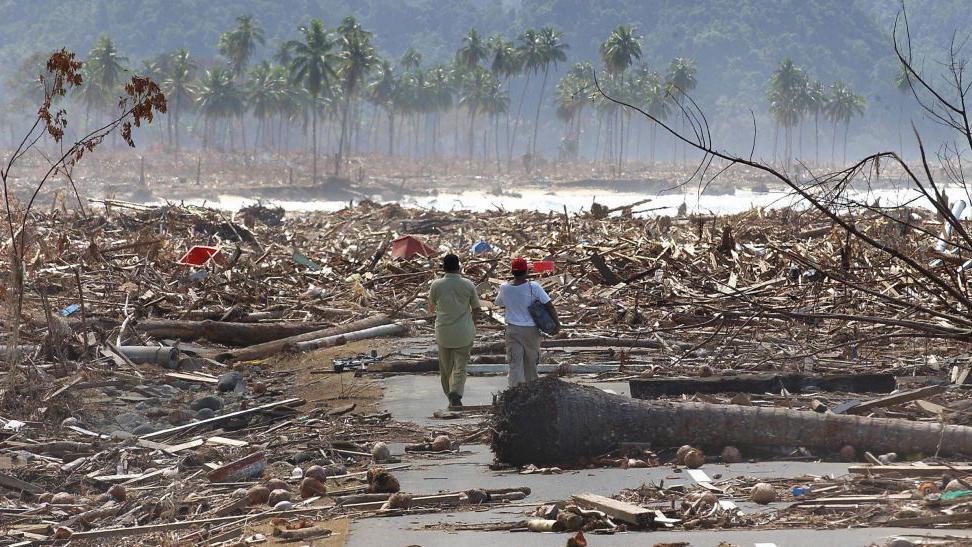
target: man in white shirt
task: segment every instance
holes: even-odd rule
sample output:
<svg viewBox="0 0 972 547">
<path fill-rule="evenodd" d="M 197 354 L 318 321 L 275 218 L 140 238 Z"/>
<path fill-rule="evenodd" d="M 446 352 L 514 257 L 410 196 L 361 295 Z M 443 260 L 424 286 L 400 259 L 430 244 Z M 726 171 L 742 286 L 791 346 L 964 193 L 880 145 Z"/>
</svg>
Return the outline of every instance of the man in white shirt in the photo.
<svg viewBox="0 0 972 547">
<path fill-rule="evenodd" d="M 535 301 L 539 301 L 547 310 L 553 319 L 558 330 L 560 326 L 558 316 L 549 296 L 541 285 L 528 279 L 527 275 L 529 268 L 526 259 L 520 257 L 513 260 L 511 265 L 512 281 L 505 283 L 499 288 L 496 305 L 505 308 L 507 357 L 509 368 L 509 386 L 538 379 L 537 368 L 540 356 L 541 334 L 527 308 Z"/>
</svg>

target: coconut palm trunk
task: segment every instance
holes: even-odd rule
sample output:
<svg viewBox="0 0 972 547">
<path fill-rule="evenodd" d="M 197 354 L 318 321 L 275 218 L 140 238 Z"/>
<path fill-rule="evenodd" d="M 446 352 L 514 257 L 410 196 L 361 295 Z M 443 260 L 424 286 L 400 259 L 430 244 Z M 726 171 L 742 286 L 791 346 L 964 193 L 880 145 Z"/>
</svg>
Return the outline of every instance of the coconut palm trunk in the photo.
<svg viewBox="0 0 972 547">
<path fill-rule="evenodd" d="M 851 445 L 859 451 L 938 454 L 943 456 L 972 453 L 972 427 L 903 420 L 817 413 L 788 409 L 702 403 L 677 403 L 639 400 L 607 393 L 597 388 L 561 381 L 554 377 L 512 387 L 502 394 L 496 407 L 492 450 L 499 461 L 517 465 L 535 464 L 539 465 L 568 464 L 610 452 L 624 442 L 650 443 L 653 448 L 687 444 L 717 451 L 728 445 L 743 447 L 751 446 L 804 447 L 812 450 L 836 452 L 845 445 Z"/>
<path fill-rule="evenodd" d="M 317 109 L 312 106 L 312 184 L 316 184 L 318 180 L 317 172 L 318 166 L 318 150 L 317 127 Z"/>
<path fill-rule="evenodd" d="M 513 131 L 509 143 L 509 151 L 508 155 L 509 161 L 512 161 L 513 155 L 513 150 L 515 143 L 518 130 L 520 123 L 522 108 L 524 102 L 530 79 L 529 74 L 527 74 L 524 80 L 524 84 L 518 104 L 517 111 L 513 126 Z"/>
<path fill-rule="evenodd" d="M 545 66 L 543 74 L 541 86 L 535 116 L 535 120 L 532 143 L 531 150 L 531 154 L 535 157 L 537 154 L 537 143 L 539 124 L 539 117 L 544 98 L 545 85 L 548 77 L 549 68 Z"/>
<path fill-rule="evenodd" d="M 388 153 L 389 157 L 394 157 L 394 145 L 395 123 L 395 117 L 393 111 L 389 110 L 388 115 L 389 122 L 388 145 Z"/>
<path fill-rule="evenodd" d="M 348 126 L 349 112 L 351 108 L 350 101 L 350 97 L 346 95 L 342 112 L 341 128 L 338 142 L 337 151 L 335 158 L 333 175 L 337 177 L 340 173 L 340 170 L 342 159 L 345 149 L 345 143 L 350 140 L 348 133 Z"/>
</svg>

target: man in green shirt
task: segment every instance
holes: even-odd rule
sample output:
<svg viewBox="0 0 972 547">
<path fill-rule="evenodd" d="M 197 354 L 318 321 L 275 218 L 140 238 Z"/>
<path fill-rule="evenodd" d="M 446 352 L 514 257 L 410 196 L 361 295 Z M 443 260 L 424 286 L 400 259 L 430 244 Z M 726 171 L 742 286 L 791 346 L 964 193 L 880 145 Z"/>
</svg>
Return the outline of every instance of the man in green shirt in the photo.
<svg viewBox="0 0 972 547">
<path fill-rule="evenodd" d="M 429 311 L 435 314 L 435 332 L 438 349 L 440 378 L 443 390 L 449 400 L 450 406 L 462 406 L 461 400 L 463 395 L 467 367 L 475 335 L 474 313 L 478 318 L 481 308 L 475 285 L 461 274 L 459 257 L 451 253 L 444 257 L 442 265 L 444 275 L 432 283 L 428 299 Z"/>
</svg>

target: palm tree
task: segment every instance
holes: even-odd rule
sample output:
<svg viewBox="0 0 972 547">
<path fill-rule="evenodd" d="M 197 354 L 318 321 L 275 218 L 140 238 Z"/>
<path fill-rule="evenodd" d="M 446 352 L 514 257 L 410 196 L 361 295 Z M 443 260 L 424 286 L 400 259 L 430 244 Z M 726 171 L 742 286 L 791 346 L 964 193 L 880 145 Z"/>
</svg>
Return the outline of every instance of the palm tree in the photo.
<svg viewBox="0 0 972 547">
<path fill-rule="evenodd" d="M 343 20 L 339 30 L 339 43 L 341 50 L 338 56 L 338 63 L 337 74 L 340 80 L 344 99 L 341 128 L 341 133 L 338 146 L 338 151 L 335 157 L 334 174 L 338 176 L 345 146 L 348 136 L 348 121 L 352 103 L 371 72 L 381 63 L 371 43 L 371 33 L 362 29 L 353 16 L 349 16 Z"/>
<path fill-rule="evenodd" d="M 277 111 L 281 104 L 287 91 L 286 74 L 268 61 L 264 60 L 251 71 L 246 87 L 246 101 L 258 122 L 255 144 L 261 141 L 263 146 L 272 146 L 272 131 L 267 131 L 267 123 Z"/>
<path fill-rule="evenodd" d="M 403 71 L 408 72 L 419 69 L 422 61 L 422 54 L 410 46 L 405 52 L 400 60 L 399 65 Z"/>
<path fill-rule="evenodd" d="M 561 151 L 567 158 L 576 159 L 579 151 L 580 125 L 580 120 L 583 109 L 587 103 L 591 87 L 591 80 L 587 75 L 588 71 L 593 72 L 593 66 L 588 63 L 577 63 L 564 75 L 556 87 L 557 109 L 557 117 L 563 121 L 565 125 L 564 134 L 561 145 Z"/>
<path fill-rule="evenodd" d="M 469 115 L 469 136 L 468 143 L 470 160 L 474 157 L 475 143 L 475 122 L 478 112 L 489 112 L 490 107 L 497 114 L 502 110 L 499 104 L 504 99 L 499 89 L 499 80 L 490 72 L 478 66 L 465 72 L 460 90 L 459 101 L 459 106 L 466 108 Z"/>
<path fill-rule="evenodd" d="M 105 111 L 115 103 L 115 96 L 119 89 L 123 74 L 126 70 L 123 65 L 129 60 L 120 54 L 110 37 L 104 35 L 99 38 L 90 52 L 84 67 L 82 98 L 86 105 L 85 125 L 87 126 L 91 107 L 98 111 Z"/>
<path fill-rule="evenodd" d="M 815 143 L 815 163 L 819 164 L 819 119 L 820 115 L 825 113 L 827 108 L 828 96 L 821 82 L 814 80 L 808 80 L 805 94 L 807 102 L 807 112 L 813 115 L 814 119 Z"/>
<path fill-rule="evenodd" d="M 533 29 L 527 29 L 518 38 L 518 44 L 516 48 L 516 55 L 519 61 L 517 72 L 525 75 L 524 82 L 514 119 L 514 123 L 509 145 L 509 159 L 512 160 L 513 149 L 521 119 L 522 108 L 529 85 L 531 73 L 535 74 L 538 68 L 543 62 L 543 55 L 539 33 Z"/>
<path fill-rule="evenodd" d="M 312 180 L 317 183 L 317 168 L 318 148 L 317 135 L 318 101 L 324 92 L 329 92 L 332 84 L 337 78 L 335 67 L 338 59 L 332 51 L 334 44 L 320 19 L 314 19 L 308 27 L 302 27 L 303 41 L 292 40 L 288 42 L 286 48 L 290 53 L 292 60 L 289 68 L 292 81 L 300 85 L 308 93 L 311 102 L 313 154 L 312 165 Z"/>
<path fill-rule="evenodd" d="M 462 44 L 456 53 L 456 64 L 467 69 L 472 69 L 479 66 L 480 63 L 488 57 L 489 53 L 488 47 L 476 29 L 472 27 L 462 40 Z"/>
<path fill-rule="evenodd" d="M 784 129 L 784 161 L 787 166 L 792 159 L 792 128 L 799 124 L 806 105 L 807 79 L 802 70 L 794 65 L 793 61 L 787 58 L 783 60 L 777 68 L 771 75 L 767 95 L 769 102 L 769 110 L 775 121 L 777 126 Z"/>
<path fill-rule="evenodd" d="M 395 97 L 400 91 L 400 80 L 395 73 L 389 61 L 385 60 L 377 68 L 375 77 L 368 85 L 368 99 L 376 106 L 384 109 L 389 121 L 388 134 L 388 156 L 394 156 L 394 150 Z"/>
<path fill-rule="evenodd" d="M 230 119 L 237 116 L 242 116 L 245 104 L 243 91 L 237 84 L 231 69 L 223 66 L 216 66 L 206 71 L 196 90 L 196 102 L 200 111 L 206 122 L 206 127 L 204 131 L 204 139 L 208 139 L 208 134 L 215 131 L 216 125 L 220 119 Z M 209 143 L 204 142 L 204 148 Z"/>
<path fill-rule="evenodd" d="M 666 81 L 669 93 L 674 99 L 675 104 L 678 108 L 683 130 L 685 118 L 682 105 L 683 97 L 695 88 L 697 83 L 696 76 L 697 70 L 694 61 L 690 59 L 681 57 L 675 57 L 670 64 L 666 76 Z M 683 163 L 685 160 L 686 150 L 683 144 Z M 673 146 L 673 151 L 676 150 L 678 142 L 676 141 Z"/>
<path fill-rule="evenodd" d="M 853 117 L 864 113 L 866 102 L 864 97 L 856 94 L 844 83 L 838 80 L 831 87 L 830 98 L 828 104 L 828 115 L 834 123 L 834 143 L 837 138 L 837 125 L 842 123 L 844 127 L 843 150 L 843 163 L 846 164 L 847 137 L 850 123 Z"/>
<path fill-rule="evenodd" d="M 293 61 L 293 52 L 289 41 L 279 43 L 276 50 L 272 56 L 272 60 L 277 64 L 284 67 L 289 67 Z"/>
<path fill-rule="evenodd" d="M 141 75 L 147 77 L 153 81 L 161 84 L 170 69 L 170 56 L 165 54 L 159 54 L 147 59 L 143 59 L 142 64 Z M 172 142 L 172 117 L 167 112 L 166 117 L 166 129 L 167 133 L 163 133 L 163 126 L 158 124 L 160 135 L 160 142 L 165 146 L 170 146 Z"/>
<path fill-rule="evenodd" d="M 191 107 L 195 91 L 192 84 L 197 66 L 188 49 L 182 48 L 172 53 L 169 60 L 168 74 L 161 82 L 161 87 L 172 107 L 174 126 L 175 156 L 177 160 L 180 148 L 180 116 L 186 108 Z"/>
<path fill-rule="evenodd" d="M 424 102 L 428 110 L 432 115 L 432 149 L 433 155 L 437 155 L 439 150 L 438 146 L 440 119 L 441 114 L 451 109 L 454 103 L 455 85 L 455 76 L 446 65 L 440 64 L 430 68 L 426 74 L 424 86 L 425 93 Z"/>
<path fill-rule="evenodd" d="M 512 93 L 511 78 L 521 72 L 523 63 L 518 51 L 514 44 L 501 35 L 497 34 L 490 38 L 488 45 L 492 54 L 492 59 L 490 63 L 490 69 L 497 77 L 501 77 L 506 83 L 508 94 Z M 505 130 L 506 146 L 511 149 L 510 132 L 510 110 L 508 107 L 505 112 Z"/>
<path fill-rule="evenodd" d="M 644 93 L 643 98 L 646 110 L 651 116 L 660 121 L 665 120 L 671 113 L 671 105 L 670 96 L 667 91 L 665 83 L 661 75 L 656 72 L 652 72 L 645 80 L 643 87 Z M 651 126 L 650 141 L 650 159 L 653 165 L 655 161 L 656 140 L 658 123 L 652 122 Z"/>
<path fill-rule="evenodd" d="M 236 27 L 222 34 L 218 40 L 218 52 L 228 60 L 233 70 L 234 75 L 241 76 L 245 71 L 249 61 L 252 57 L 258 44 L 262 46 L 265 42 L 264 33 L 262 28 L 252 15 L 241 15 L 236 18 Z"/>
<path fill-rule="evenodd" d="M 600 48 L 600 54 L 606 70 L 610 74 L 618 76 L 623 87 L 625 82 L 624 73 L 635 59 L 640 59 L 642 54 L 639 37 L 635 35 L 634 27 L 619 25 L 610 35 Z M 623 122 L 624 112 L 619 109 L 619 139 L 618 172 L 621 172 L 623 160 L 624 141 Z"/>
<path fill-rule="evenodd" d="M 540 111 L 543 103 L 546 83 L 551 65 L 555 66 L 560 62 L 566 61 L 566 50 L 569 46 L 562 42 L 563 33 L 550 27 L 545 27 L 538 33 L 539 57 L 539 62 L 533 64 L 532 68 L 536 72 L 542 69 L 543 73 L 536 111 L 531 153 L 534 158 L 537 154 L 537 143 Z"/>
</svg>

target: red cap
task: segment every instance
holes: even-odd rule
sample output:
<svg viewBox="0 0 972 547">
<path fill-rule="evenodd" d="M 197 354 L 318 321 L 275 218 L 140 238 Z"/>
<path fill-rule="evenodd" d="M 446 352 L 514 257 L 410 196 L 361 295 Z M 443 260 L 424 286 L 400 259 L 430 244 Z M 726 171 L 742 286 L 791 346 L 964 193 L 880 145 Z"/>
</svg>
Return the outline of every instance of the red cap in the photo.
<svg viewBox="0 0 972 547">
<path fill-rule="evenodd" d="M 511 266 L 511 271 L 516 272 L 524 272 L 530 268 L 526 259 L 522 257 L 517 257 L 512 261 Z"/>
</svg>

